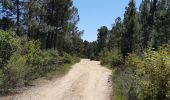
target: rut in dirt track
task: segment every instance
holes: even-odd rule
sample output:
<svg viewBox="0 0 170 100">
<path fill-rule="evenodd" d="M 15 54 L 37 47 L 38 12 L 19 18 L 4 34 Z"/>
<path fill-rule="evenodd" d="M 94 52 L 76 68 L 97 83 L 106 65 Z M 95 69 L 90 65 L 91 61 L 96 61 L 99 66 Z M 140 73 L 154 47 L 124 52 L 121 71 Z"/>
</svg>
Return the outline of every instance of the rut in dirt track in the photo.
<svg viewBox="0 0 170 100">
<path fill-rule="evenodd" d="M 99 61 L 91 61 L 87 59 L 82 59 L 80 63 L 74 65 L 68 74 L 61 78 L 57 79 L 55 79 L 45 84 L 38 86 L 36 86 L 26 91 L 21 94 L 17 95 L 14 97 L 12 97 L 12 100 L 110 100 L 110 96 L 112 88 L 111 79 L 111 70 L 101 66 Z"/>
</svg>

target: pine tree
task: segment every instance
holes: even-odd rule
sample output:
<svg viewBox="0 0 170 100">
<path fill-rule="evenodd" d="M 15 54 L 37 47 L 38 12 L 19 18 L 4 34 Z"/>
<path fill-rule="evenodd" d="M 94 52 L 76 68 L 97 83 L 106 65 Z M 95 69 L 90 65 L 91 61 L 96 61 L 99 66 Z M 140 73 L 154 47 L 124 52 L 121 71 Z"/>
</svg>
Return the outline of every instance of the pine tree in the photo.
<svg viewBox="0 0 170 100">
<path fill-rule="evenodd" d="M 126 11 L 124 15 L 124 22 L 123 22 L 125 30 L 124 31 L 122 35 L 121 44 L 121 51 L 123 55 L 123 57 L 127 56 L 128 53 L 132 53 L 133 52 L 138 48 L 139 48 L 140 38 L 140 34 L 138 34 L 139 30 L 138 29 L 138 20 L 135 4 L 135 0 L 130 0 L 128 7 L 127 6 Z"/>
<path fill-rule="evenodd" d="M 47 48 L 57 48 L 61 50 L 62 50 L 65 41 L 65 37 L 71 36 L 72 33 L 73 35 L 77 30 L 77 28 L 75 26 L 79 20 L 78 11 L 73 5 L 73 4 L 72 0 L 49 0 L 47 3 L 47 12 L 46 23 L 51 26 L 54 26 L 55 28 L 55 30 L 47 34 L 47 39 L 46 43 Z M 71 34 L 70 33 L 71 31 Z"/>
<path fill-rule="evenodd" d="M 168 25 L 169 27 L 168 18 L 169 20 L 168 11 L 168 0 L 162 0 L 160 1 L 156 1 L 158 2 L 154 4 L 156 5 L 155 8 L 156 8 L 155 11 L 153 19 L 153 23 L 154 22 L 152 26 L 152 30 L 154 30 L 153 39 L 154 40 L 153 43 L 153 47 L 157 49 L 160 46 L 164 44 L 168 43 L 168 42 L 170 38 L 168 30 L 169 29 Z"/>
<path fill-rule="evenodd" d="M 22 35 L 20 33 L 21 20 L 22 12 L 21 11 L 23 8 L 24 1 L 16 0 L 2 0 L 2 5 L 6 13 L 6 15 L 9 19 L 10 17 L 16 20 L 16 22 L 14 26 L 16 27 L 14 27 L 16 31 L 17 36 L 18 35 Z"/>
<path fill-rule="evenodd" d="M 46 48 L 46 39 L 47 33 L 54 30 L 54 27 L 53 27 L 49 25 L 45 22 L 46 20 L 46 12 L 47 12 L 46 8 L 47 4 L 45 3 L 48 3 L 44 0 L 32 0 L 28 2 L 25 2 L 24 8 L 25 8 L 24 12 L 24 16 L 22 21 L 23 25 L 22 23 L 22 29 L 24 30 L 22 30 L 29 38 L 41 41 L 42 47 L 42 48 Z"/>
<path fill-rule="evenodd" d="M 166 18 L 165 20 L 166 30 L 167 28 L 166 38 L 169 42 L 170 38 L 170 0 L 167 0 L 166 6 L 166 10 L 167 12 L 165 18 Z"/>
<path fill-rule="evenodd" d="M 148 47 L 151 39 L 150 38 L 149 25 L 148 26 L 149 18 L 149 14 L 150 8 L 149 10 L 150 6 L 150 0 L 143 0 L 140 6 L 140 18 L 141 30 L 143 39 L 142 40 L 142 46 L 144 49 Z"/>
<path fill-rule="evenodd" d="M 108 35 L 109 31 L 107 27 L 106 26 L 102 26 L 99 30 L 98 28 L 98 35 L 97 39 L 98 47 L 98 52 L 100 52 L 105 48 L 107 47 Z"/>
<path fill-rule="evenodd" d="M 12 27 L 14 23 L 10 18 L 6 17 L 2 17 L 4 18 L 0 19 L 0 29 L 5 30 L 9 30 L 11 27 L 11 25 Z"/>
<path fill-rule="evenodd" d="M 122 22 L 120 17 L 118 17 L 115 21 L 115 23 L 112 28 L 108 38 L 109 38 L 108 41 L 109 39 L 108 46 L 109 50 L 118 49 L 120 50 L 121 44 L 121 40 L 123 29 L 123 27 Z"/>
</svg>

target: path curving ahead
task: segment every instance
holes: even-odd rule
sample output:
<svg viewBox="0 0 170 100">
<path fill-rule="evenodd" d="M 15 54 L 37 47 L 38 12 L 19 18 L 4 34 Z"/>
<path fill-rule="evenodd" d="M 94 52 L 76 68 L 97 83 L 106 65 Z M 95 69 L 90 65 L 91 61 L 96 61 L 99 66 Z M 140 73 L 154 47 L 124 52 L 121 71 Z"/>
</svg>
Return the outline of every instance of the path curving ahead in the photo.
<svg viewBox="0 0 170 100">
<path fill-rule="evenodd" d="M 55 79 L 45 84 L 38 86 L 36 86 L 28 90 L 23 93 L 12 98 L 12 100 L 110 100 L 110 96 L 112 88 L 111 79 L 111 70 L 101 66 L 99 61 L 91 61 L 87 59 L 82 59 L 80 63 L 74 65 L 68 74 L 61 78 Z"/>
</svg>

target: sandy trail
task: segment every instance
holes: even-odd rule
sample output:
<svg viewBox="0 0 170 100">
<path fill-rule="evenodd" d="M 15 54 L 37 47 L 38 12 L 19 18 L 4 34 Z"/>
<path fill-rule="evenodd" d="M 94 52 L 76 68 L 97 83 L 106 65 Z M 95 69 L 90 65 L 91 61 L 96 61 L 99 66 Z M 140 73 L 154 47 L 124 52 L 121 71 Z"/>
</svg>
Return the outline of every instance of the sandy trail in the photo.
<svg viewBox="0 0 170 100">
<path fill-rule="evenodd" d="M 68 74 L 61 78 L 58 78 L 44 84 L 33 87 L 30 89 L 26 91 L 21 94 L 15 96 L 10 99 L 11 100 L 110 100 L 110 95 L 112 87 L 111 80 L 111 70 L 108 69 L 104 67 L 100 66 L 100 63 L 96 61 L 91 61 L 86 59 L 82 59 L 80 63 L 74 65 Z"/>
</svg>

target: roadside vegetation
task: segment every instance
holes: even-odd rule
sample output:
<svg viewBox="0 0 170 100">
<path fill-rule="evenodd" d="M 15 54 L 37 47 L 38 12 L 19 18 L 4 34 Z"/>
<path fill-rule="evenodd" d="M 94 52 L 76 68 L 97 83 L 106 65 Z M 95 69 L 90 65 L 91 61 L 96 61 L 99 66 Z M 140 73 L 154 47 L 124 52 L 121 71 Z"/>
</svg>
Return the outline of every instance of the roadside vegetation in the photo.
<svg viewBox="0 0 170 100">
<path fill-rule="evenodd" d="M 46 50 L 41 50 L 40 47 L 40 43 L 39 41 L 31 40 L 27 40 L 24 38 L 20 38 L 16 36 L 14 32 L 8 31 L 4 31 L 0 30 L 0 67 L 1 65 L 0 74 L 0 91 L 3 93 L 7 92 L 11 89 L 13 89 L 20 86 L 28 85 L 30 81 L 31 81 L 35 79 L 49 75 L 49 73 L 54 72 L 55 70 L 56 74 L 62 74 L 66 72 L 71 68 L 70 66 L 75 63 L 79 61 L 79 57 L 78 59 L 77 57 L 64 52 L 60 53 L 56 50 L 52 49 Z"/>
<path fill-rule="evenodd" d="M 30 84 L 30 82 L 41 77 L 45 77 L 50 80 L 53 76 L 58 75 L 58 76 L 67 72 L 68 72 L 72 65 L 79 61 L 83 51 L 83 41 L 81 38 L 83 31 L 78 30 L 77 26 L 76 26 L 79 20 L 78 9 L 73 6 L 73 1 L 69 0 L 30 0 L 32 1 L 26 0 L 0 0 L 0 61 L 0 95 L 7 94 L 19 87 L 25 86 Z"/>
<path fill-rule="evenodd" d="M 100 60 L 102 65 L 105 65 L 113 70 L 113 100 L 170 100 L 170 43 L 167 41 L 170 41 L 170 0 L 142 0 L 140 7 L 138 12 L 136 9 L 135 0 L 130 0 L 128 5 L 124 14 L 124 19 L 121 19 L 119 16 L 115 21 L 110 31 L 105 25 L 98 29 L 98 36 L 97 41 L 91 42 L 85 42 L 87 50 L 85 54 L 93 60 Z"/>
<path fill-rule="evenodd" d="M 20 0 L 0 0 L 0 10 L 2 17 L 0 21 L 0 92 L 5 93 L 19 86 L 29 85 L 29 82 L 40 77 L 46 76 L 50 79 L 55 74 L 64 73 L 69 70 L 71 65 L 79 61 L 78 57 L 89 58 L 92 60 L 100 60 L 102 65 L 106 65 L 113 70 L 113 82 L 114 86 L 113 88 L 114 94 L 113 99 L 118 100 L 170 100 L 170 20 L 170 0 L 143 0 L 138 11 L 136 8 L 135 0 L 129 0 L 129 3 L 125 9 L 124 18 L 117 17 L 110 30 L 105 26 L 100 27 L 98 30 L 97 40 L 92 42 L 84 41 L 81 38 L 84 31 L 78 30 L 77 24 L 79 20 L 78 9 L 73 4 L 73 0 Z"/>
<path fill-rule="evenodd" d="M 135 53 L 129 54 L 124 63 L 121 56 L 116 53 L 106 52 L 105 54 L 107 55 L 102 55 L 100 61 L 101 59 L 101 64 L 108 65 L 109 65 L 109 67 L 113 68 L 113 76 L 114 88 L 113 86 L 114 92 L 114 99 L 119 100 L 128 100 L 126 99 L 135 100 L 168 100 L 170 97 L 170 70 L 170 45 L 167 44 L 160 47 L 159 48 L 159 49 L 155 51 L 155 50 L 151 48 L 147 49 L 141 54 L 139 55 Z M 114 57 L 118 58 L 120 59 L 114 59 L 116 58 Z"/>
</svg>

